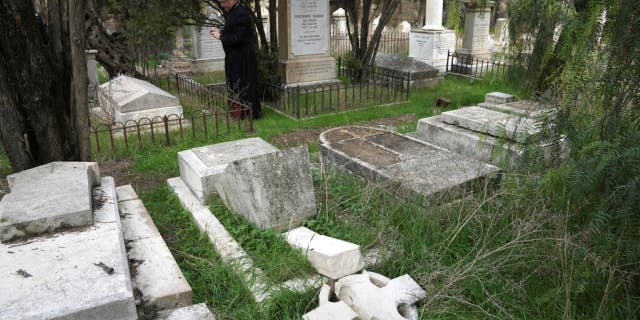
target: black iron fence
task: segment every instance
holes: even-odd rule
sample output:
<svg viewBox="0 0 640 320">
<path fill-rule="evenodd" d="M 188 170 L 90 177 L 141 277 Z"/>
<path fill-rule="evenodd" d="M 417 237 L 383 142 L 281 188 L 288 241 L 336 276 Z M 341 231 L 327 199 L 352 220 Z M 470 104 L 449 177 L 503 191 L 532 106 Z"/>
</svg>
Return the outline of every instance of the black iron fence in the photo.
<svg viewBox="0 0 640 320">
<path fill-rule="evenodd" d="M 312 85 L 296 85 L 284 86 L 280 84 L 267 84 L 263 100 L 267 106 L 298 119 L 324 114 L 359 109 L 377 105 L 382 105 L 403 102 L 409 100 L 411 78 L 410 73 L 386 71 L 373 71 L 366 75 L 362 76 L 358 79 L 352 78 L 348 82 L 336 81 Z M 338 58 L 337 75 L 350 77 L 354 74 L 342 65 L 342 60 Z"/>
<path fill-rule="evenodd" d="M 496 60 L 481 58 L 465 53 L 448 51 L 446 70 L 447 73 L 460 75 L 475 78 L 481 78 L 489 74 L 497 76 L 504 76 L 511 66 L 511 61 L 508 59 Z"/>
<path fill-rule="evenodd" d="M 224 87 L 211 87 L 203 85 L 185 75 L 179 74 L 174 74 L 163 77 L 155 78 L 151 81 L 158 86 L 178 96 L 183 105 L 187 102 L 192 105 L 181 114 L 169 114 L 161 116 L 136 118 L 131 120 L 116 121 L 117 103 L 108 92 L 102 90 L 98 92 L 100 107 L 105 114 L 103 119 L 92 121 L 90 129 L 92 148 L 97 154 L 106 153 L 116 153 L 145 145 L 153 144 L 167 146 L 186 140 L 215 141 L 218 137 L 241 131 L 253 131 L 254 125 L 252 108 L 248 105 L 228 96 Z"/>
<path fill-rule="evenodd" d="M 378 49 L 378 52 L 383 53 L 408 56 L 409 52 L 409 32 L 383 31 Z M 340 32 L 333 30 L 331 32 L 331 52 L 333 56 L 342 56 L 351 51 L 351 44 L 348 32 Z M 371 39 L 372 35 L 367 36 Z"/>
</svg>

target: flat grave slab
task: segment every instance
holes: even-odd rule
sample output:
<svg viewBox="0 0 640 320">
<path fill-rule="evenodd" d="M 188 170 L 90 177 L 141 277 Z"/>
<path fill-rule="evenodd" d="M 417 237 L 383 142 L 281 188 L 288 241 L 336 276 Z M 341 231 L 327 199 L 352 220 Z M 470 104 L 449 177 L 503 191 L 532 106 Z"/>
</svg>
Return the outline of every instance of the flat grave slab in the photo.
<svg viewBox="0 0 640 320">
<path fill-rule="evenodd" d="M 195 305 L 163 311 L 159 312 L 158 316 L 155 320 L 215 320 L 214 316 L 208 308 L 205 303 L 201 303 Z"/>
<path fill-rule="evenodd" d="M 409 191 L 422 196 L 435 196 L 456 197 L 471 184 L 499 171 L 497 167 L 482 162 L 394 132 L 374 128 L 351 126 L 329 129 L 320 135 L 322 159 L 325 163 L 331 164 L 366 177 L 389 182 L 401 190 Z"/>
<path fill-rule="evenodd" d="M 500 138 L 506 138 L 512 140 L 519 140 L 536 134 L 541 131 L 536 125 L 536 120 L 529 118 L 510 114 L 480 107 L 473 106 L 445 112 L 440 115 L 443 122 Z"/>
<path fill-rule="evenodd" d="M 513 95 L 505 93 L 499 92 L 490 92 L 492 93 L 487 93 L 485 96 L 485 103 L 490 104 L 503 104 L 513 102 L 515 101 L 515 97 Z"/>
<path fill-rule="evenodd" d="M 545 106 L 537 102 L 528 100 L 521 100 L 502 104 L 495 104 L 485 103 L 479 104 L 479 106 L 488 109 L 505 113 L 522 117 L 531 118 L 536 119 L 545 116 L 549 116 L 553 115 L 554 111 L 553 109 L 545 107 Z"/>
<path fill-rule="evenodd" d="M 0 242 L 4 242 L 19 238 L 27 238 L 31 236 L 54 231 L 62 228 L 87 226 L 93 224 L 93 218 L 91 192 L 92 188 L 100 183 L 97 163 L 75 162 L 53 162 L 11 175 L 7 177 L 8 182 L 11 192 L 2 198 L 0 202 Z"/>
<path fill-rule="evenodd" d="M 34 238 L 24 242 L 0 245 L 0 313 L 3 320 L 18 319 L 137 319 L 129 270 L 117 206 L 114 183 L 112 178 L 106 177 L 101 180 L 101 187 L 94 190 L 94 197 L 102 199 L 95 210 L 95 224 L 87 227 Z"/>
<path fill-rule="evenodd" d="M 250 157 L 275 152 L 279 150 L 260 138 L 250 138 L 206 146 L 178 152 L 180 176 L 185 183 L 197 198 L 203 203 L 209 195 L 216 192 L 216 183 L 220 178 L 225 169 L 231 162 Z"/>
</svg>

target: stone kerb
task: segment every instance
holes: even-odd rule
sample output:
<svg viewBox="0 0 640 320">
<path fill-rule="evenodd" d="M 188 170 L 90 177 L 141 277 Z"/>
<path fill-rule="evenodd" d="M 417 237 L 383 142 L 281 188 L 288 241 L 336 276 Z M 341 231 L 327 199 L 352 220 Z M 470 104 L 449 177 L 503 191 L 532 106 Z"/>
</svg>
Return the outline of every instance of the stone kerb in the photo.
<svg viewBox="0 0 640 320">
<path fill-rule="evenodd" d="M 4 242 L 19 238 L 23 238 L 67 228 L 90 226 L 93 222 L 92 201 L 91 192 L 93 187 L 99 185 L 100 181 L 99 169 L 96 163 L 74 162 L 54 162 L 7 176 L 10 192 L 0 202 L 0 242 Z"/>
<path fill-rule="evenodd" d="M 0 244 L 0 310 L 2 320 L 26 319 L 137 319 L 133 293 L 118 210 L 114 182 L 109 176 L 101 179 L 100 187 L 94 189 L 93 197 L 99 199 L 94 210 L 95 222 L 92 226 L 58 233 L 52 236 L 34 238 L 30 240 L 12 245 Z"/>
<path fill-rule="evenodd" d="M 315 194 L 313 187 L 307 145 L 274 152 L 233 161 L 224 169 L 224 173 L 216 184 L 216 189 L 218 193 L 232 211 L 242 215 L 255 225 L 261 228 L 271 228 L 277 231 L 287 230 L 300 225 L 304 219 L 315 216 L 316 212 Z"/>
<path fill-rule="evenodd" d="M 472 106 L 441 113 L 441 120 L 446 123 L 454 125 L 478 132 L 488 134 L 495 137 L 504 138 L 515 141 L 522 141 L 527 138 L 540 133 L 540 129 L 534 119 L 509 114 L 476 106 Z"/>
<path fill-rule="evenodd" d="M 363 259 L 361 254 L 359 245 L 318 234 L 304 227 L 299 227 L 285 233 L 286 240 L 291 246 L 300 250 L 305 255 L 317 272 L 331 279 L 338 279 L 357 272 L 361 270 L 364 266 Z"/>
<path fill-rule="evenodd" d="M 233 161 L 249 157 L 278 151 L 278 149 L 260 138 L 250 138 L 206 146 L 178 152 L 178 160 L 180 176 L 185 183 L 196 197 L 203 203 L 209 195 L 216 192 L 216 184 L 227 166 Z"/>
<path fill-rule="evenodd" d="M 443 201 L 455 198 L 466 192 L 471 185 L 492 177 L 492 174 L 498 172 L 499 168 L 444 149 L 434 145 L 393 132 L 374 128 L 352 126 L 329 129 L 320 135 L 322 160 L 325 165 L 336 167 L 363 176 L 368 179 L 387 184 L 391 190 L 399 195 L 410 197 L 416 196 L 425 197 L 434 201 Z"/>
</svg>

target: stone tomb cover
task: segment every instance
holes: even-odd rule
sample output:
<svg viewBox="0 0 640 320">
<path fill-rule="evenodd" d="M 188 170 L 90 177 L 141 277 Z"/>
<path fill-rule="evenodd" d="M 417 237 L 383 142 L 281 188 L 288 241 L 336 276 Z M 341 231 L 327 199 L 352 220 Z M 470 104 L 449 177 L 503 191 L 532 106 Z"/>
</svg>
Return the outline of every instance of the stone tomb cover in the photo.
<svg viewBox="0 0 640 320">
<path fill-rule="evenodd" d="M 390 131 L 367 127 L 350 126 L 330 129 L 320 135 L 322 158 L 324 163 L 330 164 L 378 181 L 390 183 L 394 188 L 423 196 L 438 196 L 446 198 L 456 197 L 471 184 L 500 170 L 496 167 L 421 141 Z"/>
<path fill-rule="evenodd" d="M 100 93 L 99 98 L 101 106 L 105 111 L 114 121 L 123 122 L 130 120 L 138 121 L 143 118 L 153 119 L 155 117 L 160 117 L 173 114 L 178 115 L 182 115 L 183 110 L 178 99 L 174 96 L 154 85 L 146 81 L 123 75 L 121 75 L 100 86 Z"/>
</svg>

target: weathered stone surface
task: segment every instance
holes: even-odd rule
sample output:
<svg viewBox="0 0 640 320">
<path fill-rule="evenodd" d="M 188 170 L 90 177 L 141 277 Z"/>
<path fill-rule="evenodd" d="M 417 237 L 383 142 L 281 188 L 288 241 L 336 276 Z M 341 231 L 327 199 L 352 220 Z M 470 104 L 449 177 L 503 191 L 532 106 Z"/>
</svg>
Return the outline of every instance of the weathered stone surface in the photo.
<svg viewBox="0 0 640 320">
<path fill-rule="evenodd" d="M 216 184 L 216 189 L 229 208 L 234 212 L 240 214 L 253 224 L 261 228 L 271 228 L 280 231 L 299 226 L 303 220 L 316 215 L 316 206 L 309 161 L 307 146 L 302 146 L 234 161 L 228 165 L 220 179 Z"/>
<path fill-rule="evenodd" d="M 146 81 L 123 75 L 121 75 L 100 86 L 101 90 L 110 96 L 113 101 L 118 104 L 116 110 L 123 113 L 153 109 L 180 106 L 179 100 L 174 96 L 152 84 Z"/>
<path fill-rule="evenodd" d="M 395 188 L 423 196 L 431 197 L 436 196 L 441 197 L 445 200 L 458 196 L 472 184 L 488 177 L 499 170 L 498 168 L 421 141 L 389 131 L 372 128 L 351 126 L 330 129 L 320 134 L 322 159 L 324 163 L 340 167 L 352 172 L 383 182 L 387 182 Z"/>
<path fill-rule="evenodd" d="M 9 245 L 0 244 L 0 305 L 0 314 L 3 320 L 20 319 L 137 319 L 126 254 L 117 208 L 114 183 L 111 177 L 102 178 L 101 187 L 95 189 L 94 196 L 101 199 L 99 207 L 95 209 L 95 224 L 86 228 L 58 233 L 51 236 L 34 238 L 28 241 Z"/>
<path fill-rule="evenodd" d="M 137 197 L 130 186 L 118 187 L 118 194 L 125 195 L 132 200 L 121 200 L 118 204 L 122 221 L 124 238 L 127 243 L 128 250 L 127 255 L 134 274 L 133 279 L 133 286 L 141 295 L 139 313 L 144 315 L 155 314 L 156 311 L 190 305 L 192 304 L 192 290 L 181 271 L 143 204 Z"/>
<path fill-rule="evenodd" d="M 7 177 L 8 182 L 11 192 L 0 200 L 0 243 L 17 238 L 22 238 L 53 231 L 67 227 L 79 227 L 91 225 L 93 221 L 91 191 L 93 187 L 99 184 L 100 177 L 97 163 L 73 162 L 54 162 L 11 175 Z"/>
<path fill-rule="evenodd" d="M 441 119 L 443 122 L 500 138 L 505 138 L 517 141 L 523 141 L 527 138 L 540 132 L 535 120 L 533 119 L 509 114 L 479 107 L 472 106 L 441 113 Z"/>
<path fill-rule="evenodd" d="M 513 102 L 515 101 L 515 97 L 513 95 L 505 93 L 499 92 L 490 92 L 492 93 L 487 93 L 485 96 L 485 103 L 492 104 L 504 104 L 508 103 Z"/>
<path fill-rule="evenodd" d="M 554 110 L 550 108 L 546 108 L 541 104 L 537 102 L 526 100 L 520 100 L 503 104 L 483 103 L 478 106 L 500 112 L 501 112 L 518 116 L 541 120 L 545 117 L 552 117 L 554 113 Z"/>
<path fill-rule="evenodd" d="M 490 28 L 491 6 L 475 7 L 468 6 L 467 4 L 464 28 L 462 47 L 461 51 L 465 52 L 477 57 L 488 58 L 490 55 Z"/>
<path fill-rule="evenodd" d="M 182 179 L 197 198 L 203 203 L 210 194 L 216 192 L 216 184 L 226 167 L 233 161 L 245 158 L 268 153 L 276 152 L 278 149 L 260 138 L 248 138 L 234 141 L 211 145 L 178 152 L 178 159 L 180 174 Z"/>
<path fill-rule="evenodd" d="M 129 200 L 134 200 L 138 199 L 138 198 L 137 194 L 131 185 L 125 185 L 116 188 L 117 198 L 118 202 L 123 202 Z"/>
<path fill-rule="evenodd" d="M 360 316 L 361 319 L 380 319 L 395 320 L 418 319 L 418 314 L 415 305 L 418 301 L 426 297 L 426 293 L 408 274 L 391 280 L 381 275 L 372 272 L 362 271 L 364 273 L 347 276 L 337 281 L 335 285 L 335 291 L 338 298 L 345 303 Z"/>
<path fill-rule="evenodd" d="M 378 53 L 376 56 L 376 67 L 383 70 L 393 71 L 405 73 L 411 73 L 411 80 L 431 79 L 436 78 L 439 70 L 426 63 L 415 58 L 404 56 L 387 54 L 383 53 Z"/>
<path fill-rule="evenodd" d="M 208 308 L 204 303 L 194 305 L 160 312 L 156 319 L 159 320 L 215 320 L 215 318 L 211 312 Z"/>
<path fill-rule="evenodd" d="M 338 279 L 350 274 L 360 271 L 364 266 L 362 255 L 361 256 L 359 245 L 318 234 L 307 228 L 303 227 L 299 227 L 285 233 L 286 241 L 293 247 L 301 250 L 308 259 L 317 272 L 332 279 Z"/>
<path fill-rule="evenodd" d="M 145 110 L 137 111 L 125 112 L 121 112 L 116 110 L 114 113 L 114 120 L 117 122 L 125 123 L 128 121 L 139 121 L 141 125 L 146 124 L 150 122 L 159 122 L 165 116 L 170 117 L 170 119 L 177 119 L 177 117 L 181 116 L 183 112 L 183 108 L 180 106 L 176 106 L 172 107 L 168 107 Z"/>
<path fill-rule="evenodd" d="M 516 144 L 500 140 L 492 136 L 472 131 L 442 122 L 440 115 L 421 119 L 418 122 L 416 134 L 417 139 L 439 146 L 462 155 L 468 156 L 480 161 L 497 165 L 503 164 L 506 159 L 519 156 L 522 152 L 518 149 Z"/>
<path fill-rule="evenodd" d="M 455 31 L 451 30 L 425 30 L 415 29 L 410 32 L 409 47 L 409 56 L 418 59 L 435 68 L 441 72 L 446 72 L 448 53 L 455 51 L 456 40 Z"/>
</svg>

